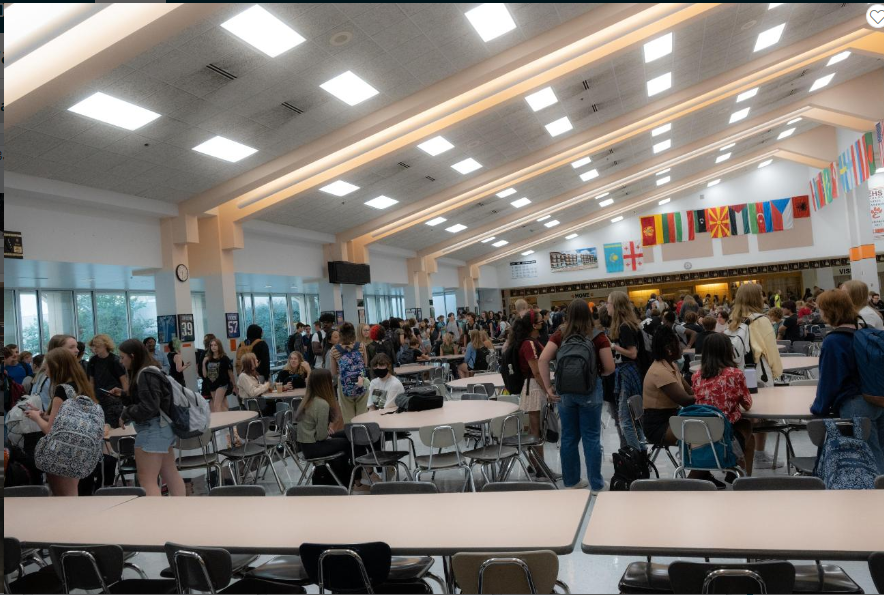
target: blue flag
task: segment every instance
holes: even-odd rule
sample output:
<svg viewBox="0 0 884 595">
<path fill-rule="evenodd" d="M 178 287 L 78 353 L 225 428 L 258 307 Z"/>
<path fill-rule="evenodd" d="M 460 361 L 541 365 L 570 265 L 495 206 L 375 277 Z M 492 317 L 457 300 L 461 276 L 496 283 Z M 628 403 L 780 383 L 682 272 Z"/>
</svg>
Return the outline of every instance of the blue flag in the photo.
<svg viewBox="0 0 884 595">
<path fill-rule="evenodd" d="M 619 272 L 623 272 L 624 270 L 622 243 L 608 243 L 604 245 L 604 253 L 606 266 L 606 270 L 608 273 Z"/>
<path fill-rule="evenodd" d="M 765 217 L 765 232 L 769 233 L 774 231 L 774 228 L 772 219 L 771 202 L 767 201 L 763 203 L 763 209 Z"/>
</svg>

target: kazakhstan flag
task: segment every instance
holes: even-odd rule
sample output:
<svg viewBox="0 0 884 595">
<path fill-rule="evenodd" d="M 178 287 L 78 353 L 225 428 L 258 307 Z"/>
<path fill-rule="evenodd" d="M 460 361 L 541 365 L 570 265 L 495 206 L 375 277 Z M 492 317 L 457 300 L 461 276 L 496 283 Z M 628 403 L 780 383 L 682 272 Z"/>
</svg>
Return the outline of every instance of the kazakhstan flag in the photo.
<svg viewBox="0 0 884 595">
<path fill-rule="evenodd" d="M 609 273 L 618 272 L 623 272 L 624 270 L 622 243 L 608 243 L 604 245 L 604 251 L 606 267 L 606 271 Z"/>
</svg>

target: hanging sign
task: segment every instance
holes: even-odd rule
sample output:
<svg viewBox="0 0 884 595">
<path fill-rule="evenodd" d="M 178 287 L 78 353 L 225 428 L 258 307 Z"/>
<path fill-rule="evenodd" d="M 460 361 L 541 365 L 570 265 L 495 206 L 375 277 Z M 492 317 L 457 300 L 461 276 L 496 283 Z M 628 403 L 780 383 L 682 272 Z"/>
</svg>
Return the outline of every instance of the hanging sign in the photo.
<svg viewBox="0 0 884 595">
<path fill-rule="evenodd" d="M 4 230 L 4 258 L 19 259 L 23 259 L 23 248 L 21 232 L 7 231 Z"/>
<path fill-rule="evenodd" d="M 227 333 L 227 338 L 232 339 L 240 338 L 240 326 L 239 313 L 225 313 Z"/>
<path fill-rule="evenodd" d="M 166 315 L 162 316 L 157 316 L 158 342 L 163 345 L 167 344 L 170 341 L 178 334 L 177 329 L 177 317 L 174 315 Z"/>
<path fill-rule="evenodd" d="M 182 343 L 194 342 L 195 338 L 194 318 L 193 314 L 180 314 L 177 316 L 178 328 L 178 336 Z"/>
<path fill-rule="evenodd" d="M 873 237 L 876 241 L 884 239 L 884 187 L 870 188 L 870 219 L 872 226 Z"/>
</svg>

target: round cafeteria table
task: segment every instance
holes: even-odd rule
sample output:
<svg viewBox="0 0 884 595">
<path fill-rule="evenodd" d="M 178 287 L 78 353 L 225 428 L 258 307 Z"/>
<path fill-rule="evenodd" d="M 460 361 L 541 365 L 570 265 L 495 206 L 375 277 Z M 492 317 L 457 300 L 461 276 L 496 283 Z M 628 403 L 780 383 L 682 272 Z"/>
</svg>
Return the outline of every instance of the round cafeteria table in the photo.
<svg viewBox="0 0 884 595">
<path fill-rule="evenodd" d="M 751 395 L 753 403 L 751 409 L 742 413 L 743 417 L 753 419 L 811 419 L 815 417 L 809 410 L 815 399 L 817 386 L 778 386 L 776 387 L 760 387 L 757 393 Z"/>
<path fill-rule="evenodd" d="M 285 391 L 278 393 L 274 392 L 270 392 L 260 395 L 260 398 L 275 400 L 281 400 L 299 398 L 303 398 L 306 393 L 306 388 L 297 388 L 289 391 Z"/>
<path fill-rule="evenodd" d="M 785 357 L 781 358 L 782 365 L 784 371 L 799 370 L 814 368 L 819 366 L 819 357 L 811 356 L 801 356 L 797 357 Z M 696 360 L 691 363 L 690 370 L 695 371 L 699 370 L 701 362 Z"/>
<path fill-rule="evenodd" d="M 417 364 L 408 364 L 394 368 L 394 373 L 398 376 L 420 374 L 430 372 L 433 368 L 432 366 Z"/>
<path fill-rule="evenodd" d="M 464 359 L 464 354 L 454 354 L 450 355 L 437 355 L 431 356 L 430 361 L 439 362 L 450 362 Z"/>
<path fill-rule="evenodd" d="M 695 355 L 695 349 L 693 348 L 686 348 L 682 350 L 683 355 L 684 354 L 690 354 Z M 784 345 L 778 345 L 778 351 L 782 352 L 786 351 L 787 347 Z"/>
<path fill-rule="evenodd" d="M 227 411 L 225 412 L 212 412 L 210 418 L 210 428 L 213 432 L 232 427 L 238 424 L 252 419 L 257 417 L 257 413 L 253 411 Z M 134 436 L 136 434 L 133 424 L 111 430 L 106 438 L 107 439 L 118 437 Z"/>
<path fill-rule="evenodd" d="M 468 385 L 472 384 L 493 383 L 496 389 L 500 389 L 505 387 L 505 385 L 501 374 L 497 373 L 493 374 L 480 375 L 469 378 L 462 378 L 451 381 L 446 385 L 451 389 L 467 389 Z"/>
</svg>

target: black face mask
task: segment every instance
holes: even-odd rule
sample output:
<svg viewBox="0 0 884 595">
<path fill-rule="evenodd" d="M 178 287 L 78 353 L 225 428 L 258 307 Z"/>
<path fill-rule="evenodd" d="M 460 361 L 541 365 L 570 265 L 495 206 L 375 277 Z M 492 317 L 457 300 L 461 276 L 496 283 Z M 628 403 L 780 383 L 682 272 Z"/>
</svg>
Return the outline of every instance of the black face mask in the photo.
<svg viewBox="0 0 884 595">
<path fill-rule="evenodd" d="M 374 368 L 373 371 L 374 376 L 378 378 L 384 378 L 388 375 L 389 371 L 387 368 Z"/>
</svg>

